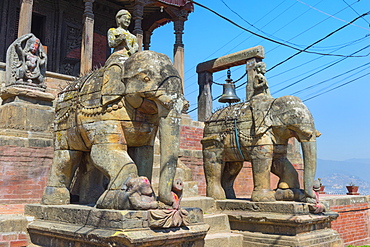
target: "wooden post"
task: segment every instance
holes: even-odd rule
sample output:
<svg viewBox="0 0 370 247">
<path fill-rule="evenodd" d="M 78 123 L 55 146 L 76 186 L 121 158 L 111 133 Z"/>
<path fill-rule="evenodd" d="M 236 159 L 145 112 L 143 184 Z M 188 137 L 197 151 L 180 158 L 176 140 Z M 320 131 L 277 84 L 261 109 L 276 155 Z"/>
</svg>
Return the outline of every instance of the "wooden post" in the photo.
<svg viewBox="0 0 370 247">
<path fill-rule="evenodd" d="M 198 100 L 198 121 L 204 121 L 211 116 L 212 112 L 212 93 L 211 88 L 213 79 L 212 77 L 212 73 L 226 69 L 236 66 L 242 65 L 247 63 L 248 78 L 249 82 L 254 80 L 255 74 L 255 70 L 254 72 L 255 63 L 261 61 L 264 57 L 264 48 L 261 46 L 258 46 L 227 55 L 211 60 L 198 64 L 196 70 L 198 74 L 199 93 Z M 248 89 L 251 85 L 253 88 L 253 83 L 248 83 L 247 86 L 247 100 L 248 98 L 248 93 L 252 93 L 254 92 Z"/>
<path fill-rule="evenodd" d="M 143 48 L 144 50 L 148 50 L 150 49 L 150 45 L 151 41 L 152 31 L 147 30 L 147 31 L 144 32 Z"/>
<path fill-rule="evenodd" d="M 184 27 L 184 23 L 186 19 L 180 17 L 175 20 L 174 21 L 175 38 L 174 51 L 174 66 L 178 71 L 182 79 L 183 87 L 183 91 L 184 89 L 184 45 L 182 39 Z"/>
<path fill-rule="evenodd" d="M 210 117 L 212 113 L 212 89 L 213 77 L 213 73 L 206 71 L 201 71 L 203 72 L 198 72 L 198 83 L 199 87 L 198 106 L 198 121 L 204 121 Z"/>
<path fill-rule="evenodd" d="M 18 34 L 18 38 L 19 37 L 25 34 L 31 33 L 32 15 L 33 4 L 33 0 L 22 0 L 19 18 Z"/>
<path fill-rule="evenodd" d="M 80 74 L 84 74 L 92 70 L 92 66 L 93 44 L 94 22 L 94 16 L 92 8 L 93 6 L 93 2 L 96 0 L 84 0 L 85 4 L 85 9 L 83 17 L 83 25 L 82 40 L 81 55 Z"/>
<path fill-rule="evenodd" d="M 144 4 L 139 0 L 135 1 L 135 2 L 132 19 L 134 20 L 134 27 L 133 34 L 136 35 L 139 48 L 139 50 L 140 52 L 143 48 L 143 37 L 142 22 L 144 11 Z"/>
</svg>

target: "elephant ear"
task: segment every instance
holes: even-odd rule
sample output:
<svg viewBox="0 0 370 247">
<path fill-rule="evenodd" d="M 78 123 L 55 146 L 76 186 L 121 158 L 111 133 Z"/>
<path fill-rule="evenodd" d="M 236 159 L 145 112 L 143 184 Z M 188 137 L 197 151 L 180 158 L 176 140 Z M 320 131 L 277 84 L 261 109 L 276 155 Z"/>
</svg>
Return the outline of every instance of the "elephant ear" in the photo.
<svg viewBox="0 0 370 247">
<path fill-rule="evenodd" d="M 270 116 L 269 111 L 270 111 L 273 100 L 273 98 L 259 98 L 255 99 L 251 99 L 250 105 L 252 110 L 252 115 L 253 121 L 255 128 L 255 134 L 258 135 L 264 134 L 272 125 L 273 123 Z"/>
</svg>

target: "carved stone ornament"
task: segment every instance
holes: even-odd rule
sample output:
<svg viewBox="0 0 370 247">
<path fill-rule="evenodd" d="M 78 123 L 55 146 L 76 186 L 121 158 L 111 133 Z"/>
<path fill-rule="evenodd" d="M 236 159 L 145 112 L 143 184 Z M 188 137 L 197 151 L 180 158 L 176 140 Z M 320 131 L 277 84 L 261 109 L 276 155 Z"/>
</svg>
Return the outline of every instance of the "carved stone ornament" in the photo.
<svg viewBox="0 0 370 247">
<path fill-rule="evenodd" d="M 34 35 L 34 34 L 30 33 L 24 35 L 20 37 L 12 43 L 9 47 L 7 51 L 6 64 L 6 86 L 17 86 L 40 90 L 44 91 L 46 87 L 44 83 L 44 79 L 46 71 L 47 56 L 43 47 L 39 39 Z"/>
</svg>

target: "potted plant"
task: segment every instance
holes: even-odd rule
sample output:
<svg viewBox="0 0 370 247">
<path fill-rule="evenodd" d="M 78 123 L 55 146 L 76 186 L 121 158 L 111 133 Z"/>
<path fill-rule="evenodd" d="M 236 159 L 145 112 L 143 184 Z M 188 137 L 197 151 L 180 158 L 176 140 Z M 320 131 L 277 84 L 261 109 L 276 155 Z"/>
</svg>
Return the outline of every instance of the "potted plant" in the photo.
<svg viewBox="0 0 370 247">
<path fill-rule="evenodd" d="M 359 195 L 358 190 L 359 186 L 357 186 L 352 182 L 347 186 L 346 187 L 348 192 L 347 195 Z"/>
<path fill-rule="evenodd" d="M 326 186 L 322 185 L 321 178 L 318 178 L 318 180 L 320 184 L 319 194 L 325 194 L 324 189 L 326 188 L 324 187 Z"/>
</svg>

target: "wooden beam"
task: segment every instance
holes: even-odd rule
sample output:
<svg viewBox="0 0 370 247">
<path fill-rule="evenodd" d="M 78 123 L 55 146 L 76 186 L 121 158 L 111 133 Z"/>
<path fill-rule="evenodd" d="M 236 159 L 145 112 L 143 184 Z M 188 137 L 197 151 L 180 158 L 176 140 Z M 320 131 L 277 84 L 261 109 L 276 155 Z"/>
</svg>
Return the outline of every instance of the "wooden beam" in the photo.
<svg viewBox="0 0 370 247">
<path fill-rule="evenodd" d="M 246 64 L 247 59 L 256 58 L 263 59 L 264 57 L 264 48 L 261 46 L 257 46 L 245 50 L 230 54 L 211 60 L 198 64 L 196 70 L 197 73 L 207 71 L 212 73 L 215 72 L 230 68 L 231 67 Z"/>
</svg>

